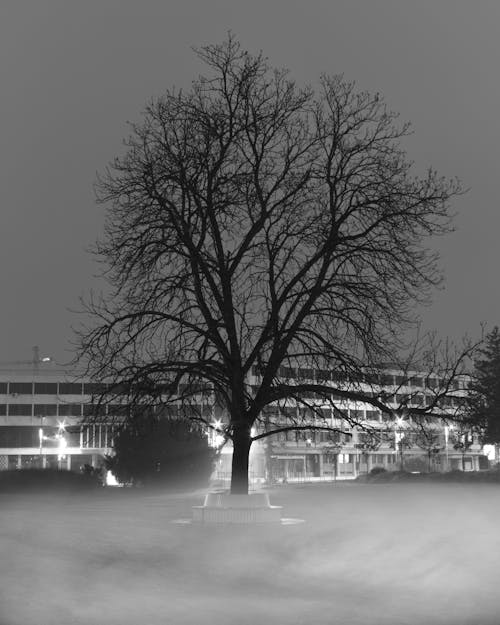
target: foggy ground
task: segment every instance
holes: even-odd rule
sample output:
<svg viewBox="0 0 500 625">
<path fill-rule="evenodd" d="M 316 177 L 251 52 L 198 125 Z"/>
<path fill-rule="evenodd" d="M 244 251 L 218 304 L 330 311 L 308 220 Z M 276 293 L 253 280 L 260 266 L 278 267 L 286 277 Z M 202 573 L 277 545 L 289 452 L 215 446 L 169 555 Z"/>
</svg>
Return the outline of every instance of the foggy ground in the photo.
<svg viewBox="0 0 500 625">
<path fill-rule="evenodd" d="M 171 524 L 172 519 L 190 516 L 190 505 L 202 503 L 202 496 L 172 496 L 113 489 L 108 498 L 105 488 L 97 494 L 37 498 L 0 495 L 0 625 L 181 625 L 205 623 L 212 625 L 238 625 L 409 624 L 499 625 L 500 621 L 500 527 L 500 489 L 497 485 L 423 484 L 328 484 L 284 487 L 270 492 L 272 503 L 285 505 L 284 516 L 306 518 L 305 524 L 265 530 L 237 528 L 204 528 Z"/>
</svg>

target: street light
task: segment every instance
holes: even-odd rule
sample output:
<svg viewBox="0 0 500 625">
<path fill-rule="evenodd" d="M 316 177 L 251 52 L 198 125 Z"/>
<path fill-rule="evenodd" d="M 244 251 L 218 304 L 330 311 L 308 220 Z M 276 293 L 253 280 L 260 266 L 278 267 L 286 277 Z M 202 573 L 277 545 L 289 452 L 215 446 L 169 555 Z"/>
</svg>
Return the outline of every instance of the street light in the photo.
<svg viewBox="0 0 500 625">
<path fill-rule="evenodd" d="M 334 482 L 336 483 L 337 479 L 338 465 L 338 456 L 343 446 L 339 443 L 329 443 L 326 448 L 326 454 L 327 458 L 333 457 L 334 463 L 333 462 L 334 468 Z"/>
<path fill-rule="evenodd" d="M 445 440 L 445 444 L 446 466 L 446 470 L 448 471 L 450 470 L 449 463 L 449 453 L 448 448 L 449 434 L 453 429 L 453 425 L 449 425 L 447 423 L 444 427 Z"/>
<path fill-rule="evenodd" d="M 67 446 L 67 442 L 64 436 L 66 425 L 65 420 L 61 421 L 63 422 L 58 421 L 58 430 L 55 438 L 58 444 L 58 468 L 61 469 L 61 461 L 66 458 L 65 451 Z"/>
<path fill-rule="evenodd" d="M 40 468 L 43 468 L 43 438 L 44 440 L 43 423 L 44 417 L 40 415 L 40 419 L 39 438 L 39 458 Z"/>
<path fill-rule="evenodd" d="M 404 471 L 403 443 L 404 438 L 403 429 L 404 418 L 403 415 L 407 412 L 403 409 L 396 411 L 401 414 L 396 418 L 395 423 L 395 449 L 397 455 L 398 446 L 399 444 L 400 460 L 400 470 Z"/>
<path fill-rule="evenodd" d="M 222 426 L 222 420 L 218 419 L 212 423 L 211 436 L 211 446 L 217 449 L 222 446 L 225 441 L 225 437 L 221 434 Z"/>
</svg>

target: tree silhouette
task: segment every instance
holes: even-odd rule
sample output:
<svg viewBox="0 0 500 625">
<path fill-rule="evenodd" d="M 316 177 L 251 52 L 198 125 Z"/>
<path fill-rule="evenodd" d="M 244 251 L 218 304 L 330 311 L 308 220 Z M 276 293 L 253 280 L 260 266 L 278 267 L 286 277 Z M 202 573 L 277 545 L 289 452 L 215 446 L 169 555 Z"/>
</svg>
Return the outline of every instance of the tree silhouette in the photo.
<svg viewBox="0 0 500 625">
<path fill-rule="evenodd" d="M 500 332 L 496 326 L 485 338 L 479 352 L 479 356 L 475 362 L 474 370 L 470 387 L 470 415 L 472 423 L 481 430 L 484 442 L 497 446 L 500 442 Z"/>
<path fill-rule="evenodd" d="M 316 89 L 298 87 L 284 70 L 274 69 L 262 55 L 248 54 L 230 34 L 225 42 L 195 50 L 208 71 L 186 91 L 171 90 L 148 105 L 140 123 L 132 124 L 124 155 L 114 161 L 97 182 L 98 199 L 107 209 L 105 234 L 94 250 L 112 289 L 108 296 L 87 302 L 94 321 L 80 335 L 81 354 L 95 378 L 109 380 L 108 395 L 119 389 L 131 405 L 147 404 L 168 414 L 168 404 L 181 403 L 180 414 L 211 426 L 213 418 L 201 408 L 200 397 L 213 395 L 229 416 L 222 432 L 233 444 L 231 493 L 248 492 L 248 457 L 252 441 L 289 429 L 340 429 L 317 407 L 320 399 L 333 415 L 355 424 L 338 402 L 364 401 L 389 414 L 392 410 L 377 394 L 380 362 L 394 362 L 404 346 L 405 331 L 415 320 L 413 312 L 440 281 L 436 255 L 426 247 L 428 236 L 450 232 L 449 200 L 462 190 L 457 182 L 445 180 L 430 169 L 424 177 L 415 176 L 400 144 L 411 128 L 399 123 L 380 96 L 358 91 L 340 76 L 322 76 Z M 463 364 L 462 357 L 443 366 L 444 389 Z M 259 429 L 265 407 L 276 406 L 277 417 Z"/>
<path fill-rule="evenodd" d="M 209 447 L 206 435 L 182 420 L 172 420 L 156 419 L 143 414 L 141 417 L 128 421 L 116 435 L 113 442 L 114 455 L 106 457 L 106 465 L 121 483 L 160 484 L 163 486 L 188 487 L 207 485 L 212 471 L 215 458 L 215 451 Z"/>
</svg>

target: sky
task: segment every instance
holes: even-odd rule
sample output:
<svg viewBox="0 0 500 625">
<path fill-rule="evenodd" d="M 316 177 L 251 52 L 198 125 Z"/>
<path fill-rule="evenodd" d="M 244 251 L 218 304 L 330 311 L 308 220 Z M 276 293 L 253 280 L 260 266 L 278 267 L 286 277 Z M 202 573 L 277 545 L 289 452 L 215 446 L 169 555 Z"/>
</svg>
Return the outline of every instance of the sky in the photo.
<svg viewBox="0 0 500 625">
<path fill-rule="evenodd" d="M 93 185 L 97 175 L 120 151 L 128 131 L 126 122 L 138 120 L 147 102 L 172 87 L 187 87 L 203 70 L 191 47 L 222 42 L 230 30 L 250 52 L 263 51 L 273 65 L 288 68 L 298 83 L 315 84 L 321 73 L 342 74 L 362 89 L 381 93 L 391 108 L 412 123 L 414 134 L 403 145 L 420 171 L 432 166 L 446 177 L 459 177 L 469 192 L 453 201 L 456 231 L 435 243 L 441 253 L 445 282 L 430 306 L 421 311 L 424 328 L 457 341 L 465 334 L 477 337 L 482 322 L 490 328 L 500 322 L 500 291 L 497 286 L 500 262 L 498 189 L 500 130 L 500 36 L 500 3 L 496 0 L 323 0 L 275 0 L 244 2 L 240 0 L 88 0 L 81 2 L 46 0 L 2 0 L 0 11 L 0 201 L 2 224 L 0 231 L 0 361 L 30 360 L 33 345 L 62 363 L 72 358 L 72 328 L 80 322 L 80 297 L 102 286 L 96 276 L 98 269 L 87 248 L 103 233 L 104 208 L 95 204 Z"/>
</svg>

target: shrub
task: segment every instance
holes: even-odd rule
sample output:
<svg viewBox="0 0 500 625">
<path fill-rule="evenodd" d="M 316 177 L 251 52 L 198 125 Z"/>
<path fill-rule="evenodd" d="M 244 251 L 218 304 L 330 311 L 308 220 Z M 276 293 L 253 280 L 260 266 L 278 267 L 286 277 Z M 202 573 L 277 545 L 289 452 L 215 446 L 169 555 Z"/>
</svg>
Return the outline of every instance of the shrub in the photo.
<svg viewBox="0 0 500 625">
<path fill-rule="evenodd" d="M 187 422 L 180 420 L 158 420 L 142 416 L 125 425 L 115 438 L 113 445 L 114 455 L 106 458 L 106 468 L 112 471 L 117 480 L 122 483 L 145 486 L 156 486 L 174 488 L 194 488 L 207 486 L 215 460 L 215 451 L 209 446 L 207 437 L 202 431 L 195 429 Z"/>
<path fill-rule="evenodd" d="M 25 492 L 68 492 L 86 490 L 96 488 L 100 486 L 99 480 L 93 475 L 80 474 L 75 472 L 53 469 L 26 469 L 24 470 L 9 470 L 0 472 L 0 492 L 22 493 Z"/>
<path fill-rule="evenodd" d="M 370 472 L 370 475 L 377 475 L 383 473 L 387 473 L 387 471 L 384 467 L 380 466 L 376 466 L 372 468 Z"/>
</svg>

